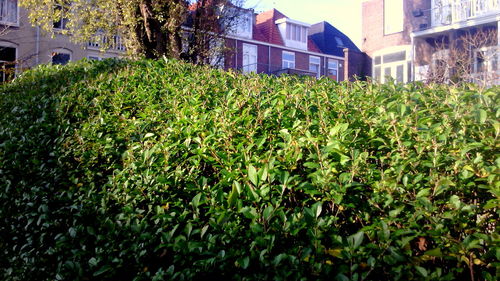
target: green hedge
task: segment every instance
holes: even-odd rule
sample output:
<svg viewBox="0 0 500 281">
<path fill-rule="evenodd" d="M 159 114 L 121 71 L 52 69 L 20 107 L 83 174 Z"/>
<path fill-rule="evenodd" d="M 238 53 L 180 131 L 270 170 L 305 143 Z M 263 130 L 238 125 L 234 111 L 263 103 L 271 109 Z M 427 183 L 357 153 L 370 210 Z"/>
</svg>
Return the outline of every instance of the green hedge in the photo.
<svg viewBox="0 0 500 281">
<path fill-rule="evenodd" d="M 327 79 L 241 75 L 170 61 L 145 61 L 133 62 L 108 60 L 100 62 L 82 62 L 62 67 L 43 66 L 23 74 L 13 82 L 0 87 L 0 280 L 189 280 L 193 279 L 270 280 L 458 280 L 499 279 L 499 140 L 500 133 L 498 87 L 481 91 L 473 86 L 454 88 L 443 86 L 376 84 L 361 82 L 337 83 Z"/>
</svg>

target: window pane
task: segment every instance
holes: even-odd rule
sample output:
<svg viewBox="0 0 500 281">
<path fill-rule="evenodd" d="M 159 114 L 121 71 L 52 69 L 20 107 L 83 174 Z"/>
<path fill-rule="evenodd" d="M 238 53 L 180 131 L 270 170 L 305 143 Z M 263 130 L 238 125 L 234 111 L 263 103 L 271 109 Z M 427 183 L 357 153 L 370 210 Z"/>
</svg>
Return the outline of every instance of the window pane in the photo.
<svg viewBox="0 0 500 281">
<path fill-rule="evenodd" d="M 302 29 L 302 40 L 303 38 L 302 42 L 306 42 L 307 40 L 307 30 L 304 26 Z"/>
<path fill-rule="evenodd" d="M 403 19 L 404 15 L 403 6 L 403 0 L 384 0 L 384 33 L 387 34 L 403 31 Z"/>
<path fill-rule="evenodd" d="M 291 38 L 291 32 L 292 26 L 291 24 L 287 24 L 287 28 L 286 35 L 287 40 L 290 40 Z"/>
<path fill-rule="evenodd" d="M 387 77 L 391 77 L 391 69 L 390 67 L 386 67 L 385 69 L 384 67 L 384 78 Z"/>
<path fill-rule="evenodd" d="M 404 78 L 404 66 L 402 65 L 398 65 L 396 68 L 396 81 L 402 83 Z"/>
<path fill-rule="evenodd" d="M 320 58 L 318 57 L 310 56 L 310 63 L 318 64 L 319 66 L 320 62 Z"/>
<path fill-rule="evenodd" d="M 381 80 L 381 70 L 380 66 L 376 67 L 374 69 L 374 77 L 376 81 L 380 82 Z"/>
<path fill-rule="evenodd" d="M 52 59 L 52 63 L 55 64 L 65 65 L 66 64 L 70 61 L 70 54 L 61 53 L 57 53 L 53 55 Z"/>
<path fill-rule="evenodd" d="M 394 62 L 399 61 L 406 60 L 406 51 L 399 51 L 401 52 L 391 53 L 383 56 L 383 62 L 386 63 Z"/>
<path fill-rule="evenodd" d="M 3 61 L 12 62 L 16 60 L 16 49 L 14 48 L 0 46 L 0 61 Z"/>
<path fill-rule="evenodd" d="M 283 60 L 294 61 L 295 59 L 295 54 L 293 53 L 283 52 Z"/>
<path fill-rule="evenodd" d="M 377 65 L 381 64 L 381 56 L 376 56 L 374 59 L 374 64 Z"/>
<path fill-rule="evenodd" d="M 338 62 L 334 60 L 329 59 L 328 62 L 328 68 L 335 69 L 339 68 L 338 67 Z"/>
<path fill-rule="evenodd" d="M 0 0 L 0 21 L 3 21 L 12 23 L 16 23 L 17 21 L 17 11 L 18 11 L 17 7 L 18 1 L 16 0 Z"/>
</svg>

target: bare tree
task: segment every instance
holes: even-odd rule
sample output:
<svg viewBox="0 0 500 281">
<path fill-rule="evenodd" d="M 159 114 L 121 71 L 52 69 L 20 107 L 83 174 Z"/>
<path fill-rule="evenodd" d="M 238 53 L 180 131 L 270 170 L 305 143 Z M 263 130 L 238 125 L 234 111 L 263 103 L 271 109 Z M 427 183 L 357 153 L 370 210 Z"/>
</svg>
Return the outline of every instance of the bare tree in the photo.
<svg viewBox="0 0 500 281">
<path fill-rule="evenodd" d="M 244 0 L 198 0 L 196 3 L 190 6 L 190 13 L 185 35 L 185 46 L 183 54 L 184 58 L 196 64 L 206 64 L 219 65 L 223 62 L 224 56 L 229 50 L 226 46 L 225 41 L 228 35 L 234 33 L 238 25 L 244 21 L 247 14 L 253 17 L 253 12 L 243 8 Z"/>
<path fill-rule="evenodd" d="M 458 84 L 468 82 L 473 82 L 483 86 L 489 86 L 500 82 L 498 63 L 498 57 L 499 49 L 496 29 L 479 29 L 465 32 L 453 40 L 448 37 L 443 37 L 434 42 L 434 51 L 432 57 L 432 61 L 426 77 L 427 82 L 434 83 L 439 83 Z"/>
</svg>

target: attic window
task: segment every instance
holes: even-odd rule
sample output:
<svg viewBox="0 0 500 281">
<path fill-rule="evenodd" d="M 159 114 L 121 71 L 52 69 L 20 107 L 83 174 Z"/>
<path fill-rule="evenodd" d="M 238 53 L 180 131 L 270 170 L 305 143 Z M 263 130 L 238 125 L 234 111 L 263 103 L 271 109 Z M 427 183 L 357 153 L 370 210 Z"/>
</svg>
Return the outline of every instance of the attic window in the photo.
<svg viewBox="0 0 500 281">
<path fill-rule="evenodd" d="M 295 24 L 287 23 L 286 30 L 286 39 L 289 40 L 297 41 L 305 43 L 307 38 L 307 31 L 306 27 L 300 26 Z"/>
<path fill-rule="evenodd" d="M 343 41 L 340 39 L 342 38 L 336 37 L 335 38 L 337 45 L 338 46 L 344 46 Z"/>
</svg>

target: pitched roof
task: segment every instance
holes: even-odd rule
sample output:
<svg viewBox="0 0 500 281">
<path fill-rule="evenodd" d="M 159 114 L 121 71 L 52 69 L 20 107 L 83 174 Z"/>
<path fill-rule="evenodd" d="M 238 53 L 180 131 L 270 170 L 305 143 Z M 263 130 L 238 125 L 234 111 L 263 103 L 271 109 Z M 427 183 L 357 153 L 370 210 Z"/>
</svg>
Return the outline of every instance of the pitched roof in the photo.
<svg viewBox="0 0 500 281">
<path fill-rule="evenodd" d="M 322 53 L 321 51 L 311 39 L 311 38 L 309 35 L 307 45 L 308 51 L 313 52 Z"/>
<path fill-rule="evenodd" d="M 274 21 L 278 20 L 282 18 L 286 18 L 286 16 L 277 10 L 274 9 L 261 13 L 256 16 L 256 24 L 254 30 L 262 35 L 261 39 L 265 40 L 258 40 L 265 42 L 278 45 L 284 45 L 284 43 L 279 30 Z"/>
<path fill-rule="evenodd" d="M 322 52 L 327 54 L 344 57 L 343 49 L 346 48 L 354 50 L 359 51 L 356 45 L 343 33 L 333 26 L 327 22 L 325 21 L 313 25 L 309 28 L 309 32 L 310 38 L 317 46 Z"/>
</svg>

